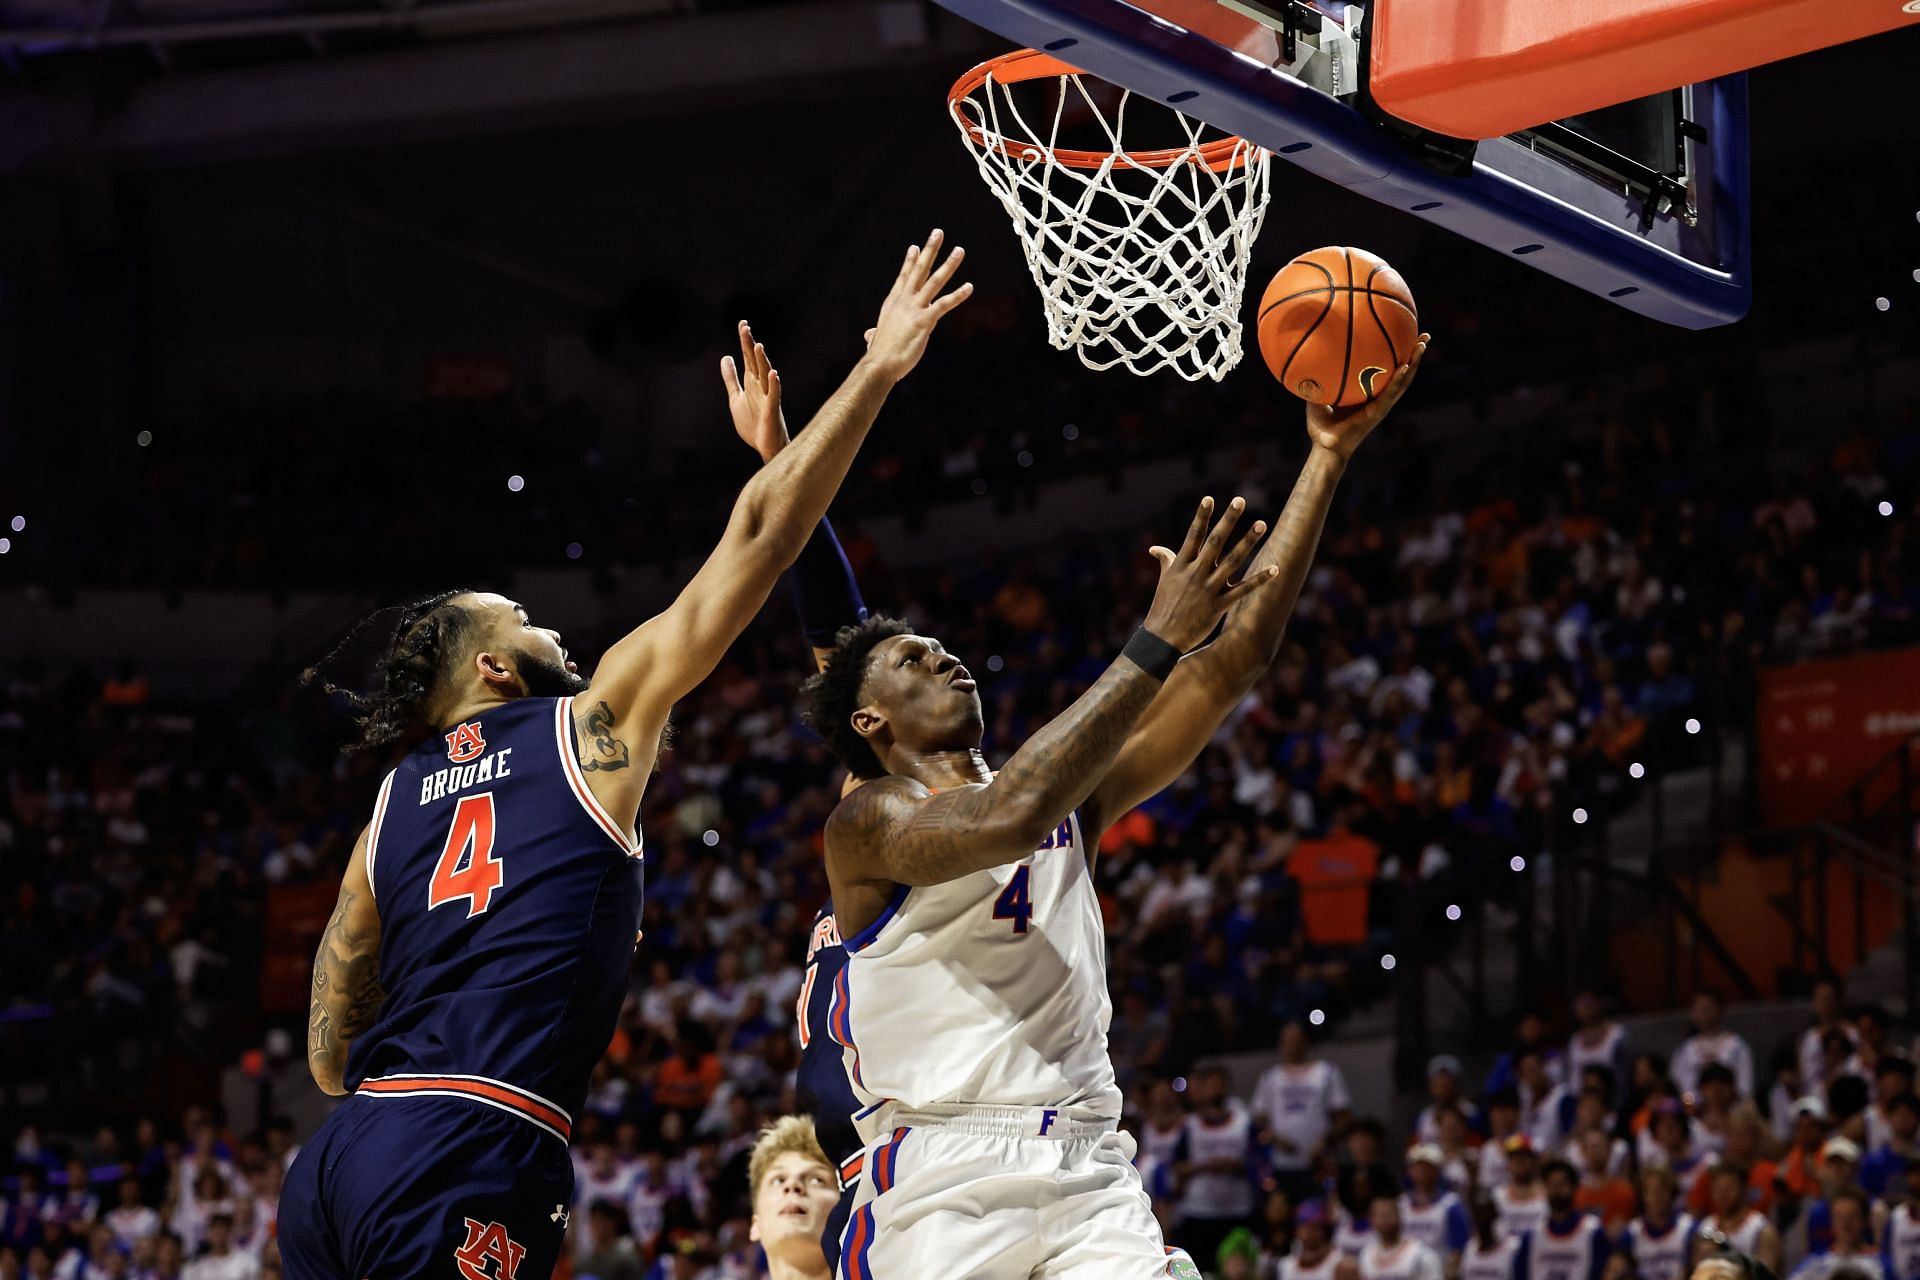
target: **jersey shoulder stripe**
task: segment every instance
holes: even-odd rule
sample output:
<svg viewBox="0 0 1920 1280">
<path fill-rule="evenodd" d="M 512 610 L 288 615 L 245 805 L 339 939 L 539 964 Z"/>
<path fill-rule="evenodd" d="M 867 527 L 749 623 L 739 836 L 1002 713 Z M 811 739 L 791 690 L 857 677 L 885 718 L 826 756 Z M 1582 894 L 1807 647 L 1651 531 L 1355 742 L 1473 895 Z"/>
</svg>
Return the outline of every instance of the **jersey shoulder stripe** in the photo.
<svg viewBox="0 0 1920 1280">
<path fill-rule="evenodd" d="M 616 844 L 622 851 L 637 858 L 643 857 L 643 841 L 637 836 L 630 838 L 606 811 L 588 785 L 578 758 L 571 714 L 573 703 L 571 698 L 562 697 L 555 700 L 556 747 L 570 788 L 589 816 Z"/>
</svg>

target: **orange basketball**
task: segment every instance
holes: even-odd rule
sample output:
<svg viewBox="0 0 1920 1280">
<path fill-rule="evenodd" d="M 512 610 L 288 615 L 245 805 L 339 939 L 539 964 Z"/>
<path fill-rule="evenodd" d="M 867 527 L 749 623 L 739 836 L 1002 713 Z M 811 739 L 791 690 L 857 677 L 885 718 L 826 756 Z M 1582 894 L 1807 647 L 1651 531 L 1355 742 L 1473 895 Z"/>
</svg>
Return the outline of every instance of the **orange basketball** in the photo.
<svg viewBox="0 0 1920 1280">
<path fill-rule="evenodd" d="M 1409 360 L 1420 331 L 1414 300 L 1403 278 L 1381 258 L 1355 247 L 1326 247 L 1300 255 L 1274 275 L 1261 300 L 1257 322 L 1258 343 L 1269 369 L 1288 391 L 1316 405 L 1357 406 L 1385 389 L 1399 365 Z"/>
</svg>

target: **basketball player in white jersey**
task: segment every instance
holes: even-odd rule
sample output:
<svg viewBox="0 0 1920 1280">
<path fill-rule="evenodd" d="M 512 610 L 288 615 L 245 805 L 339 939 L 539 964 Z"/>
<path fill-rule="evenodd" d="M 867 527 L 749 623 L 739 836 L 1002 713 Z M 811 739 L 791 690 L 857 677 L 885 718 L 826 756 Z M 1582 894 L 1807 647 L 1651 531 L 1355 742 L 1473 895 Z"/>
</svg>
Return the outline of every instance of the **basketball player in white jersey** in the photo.
<svg viewBox="0 0 1920 1280">
<path fill-rule="evenodd" d="M 1343 1256 L 1333 1245 L 1330 1214 L 1324 1200 L 1310 1199 L 1301 1202 L 1295 1212 L 1295 1231 L 1293 1247 L 1280 1263 L 1279 1280 L 1332 1280 Z"/>
<path fill-rule="evenodd" d="M 808 685 L 808 721 L 863 784 L 838 804 L 825 830 L 827 876 L 848 956 L 829 1020 L 862 1112 L 865 1173 L 843 1241 L 842 1274 L 856 1280 L 872 1276 L 1134 1280 L 1193 1271 L 1183 1255 L 1171 1263 L 1118 1122 L 1121 1101 L 1105 1040 L 1109 1017 L 1103 925 L 1089 870 L 1104 826 L 1176 780 L 1272 661 L 1347 459 L 1409 385 L 1425 341 L 1379 399 L 1351 410 L 1308 409 L 1309 457 L 1272 540 L 1252 559 L 1261 527 L 1232 543 L 1240 502 L 1209 531 L 1212 507 L 1204 503 L 1179 551 L 1155 547 L 1162 578 L 1145 626 L 1085 695 L 1013 753 L 996 775 L 984 763 L 982 707 L 969 671 L 936 640 L 886 618 L 843 631 L 828 666 Z M 1227 621 L 1214 643 L 1186 657 L 1224 614 Z"/>
<path fill-rule="evenodd" d="M 1422 1143 L 1410 1149 L 1407 1157 L 1408 1187 L 1398 1200 L 1402 1227 L 1407 1236 L 1427 1246 L 1439 1257 L 1447 1274 L 1454 1275 L 1459 1255 L 1472 1231 L 1468 1212 L 1458 1196 L 1444 1186 L 1442 1176 L 1444 1157 L 1438 1146 Z"/>
<path fill-rule="evenodd" d="M 1603 1280 L 1612 1246 L 1599 1217 L 1579 1210 L 1575 1202 L 1580 1180 L 1572 1165 L 1559 1159 L 1547 1161 L 1541 1177 L 1549 1205 L 1548 1219 L 1531 1235 L 1529 1270 L 1530 1280 Z"/>
<path fill-rule="evenodd" d="M 1530 1237 L 1524 1234 L 1504 1235 L 1498 1231 L 1497 1212 L 1491 1197 L 1477 1194 L 1470 1206 L 1474 1231 L 1462 1251 L 1457 1275 L 1459 1280 L 1527 1280 L 1527 1266 Z"/>
<path fill-rule="evenodd" d="M 1382 1195 L 1375 1198 L 1368 1208 L 1373 1237 L 1361 1250 L 1358 1257 L 1362 1280 L 1444 1280 L 1443 1263 L 1435 1251 L 1404 1233 L 1399 1204 L 1392 1196 Z"/>
<path fill-rule="evenodd" d="M 1690 1269 L 1696 1223 L 1690 1215 L 1678 1210 L 1677 1186 L 1671 1171 L 1658 1165 L 1643 1170 L 1640 1180 L 1642 1214 L 1626 1224 L 1621 1237 L 1621 1250 L 1610 1265 L 1611 1280 L 1629 1276 L 1642 1280 L 1683 1280 Z"/>
<path fill-rule="evenodd" d="M 1890 1209 L 1880 1234 L 1882 1241 L 1882 1265 L 1886 1280 L 1920 1280 L 1920 1159 L 1908 1159 L 1905 1176 L 1906 1195 Z"/>
</svg>

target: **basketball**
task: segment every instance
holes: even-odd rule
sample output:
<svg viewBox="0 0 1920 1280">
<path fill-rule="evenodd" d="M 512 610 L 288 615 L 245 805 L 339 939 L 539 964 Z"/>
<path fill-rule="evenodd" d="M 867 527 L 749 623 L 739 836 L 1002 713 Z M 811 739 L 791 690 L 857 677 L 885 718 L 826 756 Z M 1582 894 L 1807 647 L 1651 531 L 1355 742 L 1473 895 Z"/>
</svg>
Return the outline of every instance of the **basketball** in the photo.
<svg viewBox="0 0 1920 1280">
<path fill-rule="evenodd" d="M 1257 322 L 1258 343 L 1269 369 L 1287 390 L 1310 403 L 1350 407 L 1367 401 L 1386 387 L 1397 367 L 1409 359 L 1420 331 L 1414 300 L 1403 278 L 1380 257 L 1353 247 L 1325 247 L 1298 256 L 1274 276 L 1261 299 Z"/>
</svg>

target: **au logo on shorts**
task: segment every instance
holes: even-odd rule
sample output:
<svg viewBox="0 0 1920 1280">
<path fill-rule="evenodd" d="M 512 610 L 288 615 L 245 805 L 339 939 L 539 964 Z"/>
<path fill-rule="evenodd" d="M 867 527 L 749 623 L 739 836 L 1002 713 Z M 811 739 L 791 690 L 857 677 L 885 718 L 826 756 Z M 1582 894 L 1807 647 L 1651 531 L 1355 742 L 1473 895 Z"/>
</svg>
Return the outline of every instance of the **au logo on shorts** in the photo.
<svg viewBox="0 0 1920 1280">
<path fill-rule="evenodd" d="M 467 1235 L 466 1242 L 455 1250 L 456 1266 L 465 1280 L 516 1280 L 516 1272 L 526 1253 L 525 1247 L 511 1240 L 504 1226 L 497 1222 L 481 1223 L 470 1217 L 464 1219 Z"/>
</svg>

